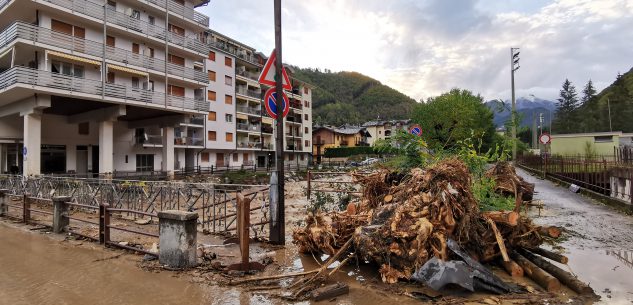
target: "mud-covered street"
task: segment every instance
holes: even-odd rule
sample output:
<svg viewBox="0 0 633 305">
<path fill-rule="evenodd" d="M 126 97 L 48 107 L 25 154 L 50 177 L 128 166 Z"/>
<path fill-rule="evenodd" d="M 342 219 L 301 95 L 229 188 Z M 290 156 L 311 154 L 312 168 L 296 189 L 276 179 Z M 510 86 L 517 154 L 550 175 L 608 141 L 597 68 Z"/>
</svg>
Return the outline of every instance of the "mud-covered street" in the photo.
<svg viewBox="0 0 633 305">
<path fill-rule="evenodd" d="M 534 208 L 530 211 L 530 215 L 536 223 L 541 224 L 555 225 L 565 229 L 564 240 L 557 246 L 564 248 L 565 253 L 569 258 L 569 267 L 583 281 L 587 282 L 601 298 L 600 304 L 633 304 L 633 217 L 622 214 L 589 198 L 573 193 L 566 188 L 558 186 L 549 181 L 540 179 L 518 169 L 518 173 L 528 181 L 536 184 L 535 188 L 536 192 L 535 199 L 544 201 L 544 208 L 539 212 Z"/>
</svg>

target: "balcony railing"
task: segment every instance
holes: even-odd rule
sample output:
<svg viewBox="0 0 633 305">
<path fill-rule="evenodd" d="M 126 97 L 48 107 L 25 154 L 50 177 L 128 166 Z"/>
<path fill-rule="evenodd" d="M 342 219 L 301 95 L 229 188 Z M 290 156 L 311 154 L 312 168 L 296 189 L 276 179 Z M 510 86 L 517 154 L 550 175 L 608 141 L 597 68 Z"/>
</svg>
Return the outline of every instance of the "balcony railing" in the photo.
<svg viewBox="0 0 633 305">
<path fill-rule="evenodd" d="M 202 138 L 188 137 L 178 137 L 174 139 L 174 143 L 175 145 L 188 146 L 204 146 L 204 141 Z"/>
<path fill-rule="evenodd" d="M 22 67 L 15 67 L 0 73 L 0 90 L 3 90 L 12 85 L 17 85 L 38 86 L 47 88 L 67 91 L 69 94 L 80 93 L 90 95 L 100 100 L 102 93 L 106 100 L 111 100 L 117 102 L 136 104 L 140 103 L 153 108 L 165 108 L 165 94 L 138 88 L 134 88 L 116 84 L 105 83 L 105 91 L 100 80 L 93 80 L 68 76 L 56 73 Z M 203 100 L 197 100 L 189 98 L 167 95 L 167 106 L 190 111 L 209 111 L 209 105 Z"/>
<path fill-rule="evenodd" d="M 289 151 L 302 151 L 303 149 L 304 148 L 300 145 L 286 145 L 286 150 Z"/>
<path fill-rule="evenodd" d="M 243 123 L 237 123 L 237 129 L 239 130 L 253 132 L 258 132 L 261 130 L 261 126 L 260 125 L 256 125 Z"/>
<path fill-rule="evenodd" d="M 257 108 L 252 107 L 238 106 L 237 105 L 236 110 L 239 112 L 251 114 L 257 115 L 261 115 L 261 110 Z"/>
<path fill-rule="evenodd" d="M 236 87 L 236 93 L 239 94 L 255 98 L 259 99 L 261 98 L 261 94 L 259 91 L 251 90 L 248 89 L 244 87 Z"/>
<path fill-rule="evenodd" d="M 190 117 L 192 118 L 185 119 L 184 124 L 197 125 L 204 125 L 204 122 L 205 118 L 203 117 Z"/>
<path fill-rule="evenodd" d="M 243 70 L 245 71 L 238 71 L 237 74 L 238 75 L 248 78 L 252 80 L 257 81 L 259 77 L 259 73 L 249 71 Z"/>
<path fill-rule="evenodd" d="M 238 142 L 237 146 L 239 147 L 237 148 L 246 148 L 261 149 L 272 150 L 273 147 L 271 143 L 264 143 L 262 146 L 262 143 L 258 142 Z"/>
<path fill-rule="evenodd" d="M 143 136 L 139 136 L 135 135 L 134 138 L 134 144 L 137 145 L 162 145 L 162 136 L 160 135 L 149 135 L 147 134 Z"/>
<path fill-rule="evenodd" d="M 0 10 L 1 10 L 12 0 L 0 0 Z"/>
<path fill-rule="evenodd" d="M 303 133 L 301 132 L 297 133 L 293 133 L 287 132 L 286 135 L 288 137 L 296 137 L 298 138 L 303 137 Z"/>
<path fill-rule="evenodd" d="M 262 66 L 261 65 L 255 56 L 246 54 L 246 53 L 233 46 L 230 46 L 223 42 L 209 40 L 208 44 L 214 47 L 224 51 L 233 55 L 237 58 L 241 59 L 255 65 L 260 66 Z"/>
<path fill-rule="evenodd" d="M 167 7 L 169 11 L 183 16 L 183 18 L 193 20 L 198 23 L 207 27 L 209 26 L 209 17 L 194 10 L 194 9 L 186 7 L 180 4 L 170 0 L 148 0 L 146 1 L 156 5 L 162 8 Z"/>
<path fill-rule="evenodd" d="M 170 42 L 180 46 L 200 53 L 207 54 L 209 50 L 208 46 L 199 40 L 186 37 L 166 31 L 165 27 L 158 24 L 150 24 L 150 23 L 111 9 L 107 9 L 106 14 L 107 22 L 113 24 L 117 25 L 138 33 L 157 38 L 164 41 L 166 32 Z M 101 4 L 86 0 L 42 0 L 71 10 L 75 14 L 80 13 L 100 20 L 104 19 L 103 4 Z"/>
<path fill-rule="evenodd" d="M 0 34 L 0 47 L 7 45 L 16 39 L 23 39 L 31 42 L 47 44 L 51 46 L 63 48 L 71 51 L 99 57 L 103 57 L 103 44 L 99 42 L 83 39 L 57 32 L 30 24 L 22 22 L 15 22 L 3 30 Z M 115 61 L 161 72 L 165 72 L 165 61 L 157 58 L 152 58 L 123 49 L 114 47 L 106 46 L 106 58 Z M 200 82 L 208 82 L 208 75 L 202 71 L 198 71 L 192 68 L 176 65 L 172 63 L 168 63 L 168 69 L 169 73 L 175 76 L 194 80 Z"/>
</svg>

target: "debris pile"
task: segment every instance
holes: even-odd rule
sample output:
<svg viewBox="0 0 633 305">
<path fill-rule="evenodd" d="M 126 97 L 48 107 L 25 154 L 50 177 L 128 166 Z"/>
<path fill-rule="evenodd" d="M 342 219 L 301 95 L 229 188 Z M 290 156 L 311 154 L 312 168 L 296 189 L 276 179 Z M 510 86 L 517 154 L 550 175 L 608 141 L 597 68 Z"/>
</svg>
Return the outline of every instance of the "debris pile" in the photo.
<svg viewBox="0 0 633 305">
<path fill-rule="evenodd" d="M 471 176 L 465 164 L 457 159 L 448 159 L 425 169 L 415 168 L 406 175 L 397 174 L 384 170 L 368 175 L 354 175 L 355 181 L 362 186 L 362 196 L 349 204 L 345 211 L 324 213 L 319 211 L 308 214 L 305 226 L 294 230 L 293 238 L 302 253 L 317 252 L 339 257 L 351 245 L 355 248 L 354 255 L 362 261 L 377 263 L 383 282 L 394 283 L 401 279 L 418 279 L 423 270 L 438 270 L 438 266 L 448 266 L 438 261 L 462 260 L 472 267 L 476 263 L 499 262 L 512 276 L 522 276 L 524 272 L 531 277 L 548 273 L 539 268 L 555 269 L 538 261 L 538 266 L 533 264 L 527 265 L 521 254 L 529 256 L 530 251 L 551 259 L 561 259 L 550 253 L 544 253 L 540 246 L 545 238 L 556 238 L 560 233 L 559 228 L 534 226 L 529 218 L 520 216 L 516 211 L 496 211 L 482 212 L 471 190 Z M 492 167 L 486 174 L 497 182 L 496 191 L 505 195 L 519 195 L 518 203 L 532 198 L 534 186 L 517 175 L 513 166 L 505 161 Z M 508 287 L 494 284 L 494 278 L 490 277 L 487 290 L 499 293 L 510 291 Z M 546 290 L 554 290 L 558 287 L 547 278 Z M 463 263 L 450 265 L 454 269 L 456 265 L 465 268 Z M 578 289 L 587 290 L 588 285 Z"/>
</svg>

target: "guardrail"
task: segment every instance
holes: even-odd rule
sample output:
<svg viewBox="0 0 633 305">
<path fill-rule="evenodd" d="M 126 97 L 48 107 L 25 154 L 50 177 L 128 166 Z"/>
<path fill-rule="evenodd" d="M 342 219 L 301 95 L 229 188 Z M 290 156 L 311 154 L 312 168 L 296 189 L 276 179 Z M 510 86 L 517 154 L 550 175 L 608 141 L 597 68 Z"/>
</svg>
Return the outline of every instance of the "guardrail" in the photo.
<svg viewBox="0 0 633 305">
<path fill-rule="evenodd" d="M 68 76 L 62 74 L 22 67 L 14 67 L 0 74 L 0 90 L 6 89 L 7 87 L 18 84 L 32 86 L 38 86 L 48 88 L 68 91 L 69 94 L 76 92 L 93 95 L 95 99 L 101 99 L 103 85 L 101 81 Z M 111 99 L 115 102 L 120 102 L 134 104 L 140 103 L 155 108 L 165 108 L 164 100 L 164 93 L 157 92 L 115 84 L 106 83 L 103 95 L 106 99 Z M 168 95 L 167 100 L 167 106 L 185 110 L 208 111 L 209 105 L 203 101 L 187 98 Z"/>
<path fill-rule="evenodd" d="M 236 109 L 239 112 L 251 114 L 257 115 L 261 115 L 261 110 L 256 108 L 251 107 L 237 106 Z"/>
</svg>

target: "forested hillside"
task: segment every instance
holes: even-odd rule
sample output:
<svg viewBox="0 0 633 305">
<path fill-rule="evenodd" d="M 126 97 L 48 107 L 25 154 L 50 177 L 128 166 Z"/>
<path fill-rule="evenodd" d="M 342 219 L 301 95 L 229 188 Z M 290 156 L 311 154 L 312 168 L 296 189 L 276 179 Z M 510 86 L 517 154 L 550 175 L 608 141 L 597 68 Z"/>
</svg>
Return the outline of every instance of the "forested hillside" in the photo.
<svg viewBox="0 0 633 305">
<path fill-rule="evenodd" d="M 554 133 L 594 132 L 614 130 L 613 131 L 633 132 L 633 68 L 624 74 L 618 74 L 615 81 L 608 87 L 597 94 L 591 82 L 584 86 L 580 93 L 576 92 L 576 88 L 571 83 L 565 82 L 561 91 L 561 96 L 558 101 L 556 114 L 553 129 Z M 611 119 L 611 126 L 610 128 L 609 112 Z"/>
<path fill-rule="evenodd" d="M 313 104 L 313 114 L 314 122 L 318 124 L 324 124 L 339 125 L 347 123 L 356 124 L 362 123 L 379 117 L 385 119 L 404 119 L 409 117 L 415 103 L 413 99 L 383 84 L 376 80 L 356 72 L 341 72 L 333 73 L 329 71 L 321 71 L 314 69 L 307 69 L 293 68 L 293 76 L 317 87 L 312 92 Z"/>
</svg>

